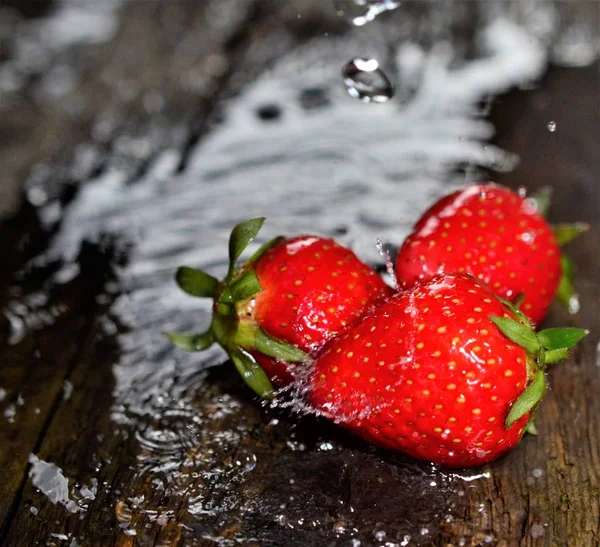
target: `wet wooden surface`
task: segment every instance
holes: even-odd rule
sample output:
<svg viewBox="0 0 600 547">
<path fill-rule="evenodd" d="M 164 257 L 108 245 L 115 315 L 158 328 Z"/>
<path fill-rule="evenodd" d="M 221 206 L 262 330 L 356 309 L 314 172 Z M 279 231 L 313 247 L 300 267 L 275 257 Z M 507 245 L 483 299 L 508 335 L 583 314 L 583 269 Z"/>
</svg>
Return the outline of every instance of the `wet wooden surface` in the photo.
<svg viewBox="0 0 600 547">
<path fill-rule="evenodd" d="M 582 309 L 575 317 L 555 305 L 546 324 L 589 327 L 592 331 L 570 358 L 550 372 L 551 390 L 536 421 L 540 436 L 528 438 L 503 460 L 478 471 L 491 473 L 491 478 L 466 482 L 396 455 L 379 452 L 331 426 L 309 418 L 301 420 L 259 406 L 226 367 L 209 370 L 195 404 L 205 423 L 197 430 L 202 448 L 178 454 L 183 464 L 172 474 L 174 485 L 159 487 L 139 468 L 150 456 L 139 443 L 135 431 L 117 427 L 111 420 L 114 380 L 111 366 L 118 359 L 118 344 L 101 326 L 111 299 L 102 293 L 105 282 L 113 277 L 113 266 L 126 258 L 126 250 L 85 245 L 79 257 L 80 275 L 50 291 L 50 303 L 57 311 L 50 325 L 30 332 L 16 345 L 8 345 L 8 325 L 0 323 L 0 386 L 5 392 L 0 409 L 15 408 L 14 420 L 0 419 L 0 543 L 4 545 L 69 544 L 74 538 L 79 545 L 207 545 L 236 540 L 248 545 L 352 545 L 352 537 L 367 545 L 406 541 L 422 545 L 592 546 L 600 543 L 600 365 L 598 358 L 600 315 L 600 68 L 598 64 L 581 69 L 551 69 L 537 90 L 513 92 L 496 100 L 489 117 L 499 130 L 495 142 L 522 157 L 517 170 L 496 179 L 514 188 L 522 184 L 532 189 L 549 184 L 555 191 L 550 220 L 591 222 L 591 232 L 567 248 L 577 267 Z M 340 24 L 322 14 L 316 2 L 297 2 L 276 11 L 269 2 L 237 2 L 231 18 L 218 23 L 193 2 L 176 2 L 177 16 L 154 2 L 132 2 L 125 7 L 117 34 L 108 43 L 89 47 L 77 93 L 87 98 L 83 112 L 70 117 L 60 105 L 45 108 L 43 118 L 26 94 L 1 103 L 0 134 L 8 136 L 3 152 L 3 192 L 21 185 L 36 161 L 55 166 L 55 193 L 66 206 L 81 183 L 103 168 L 115 152 L 111 144 L 121 134 L 143 134 L 160 126 L 185 128 L 182 132 L 167 132 L 158 147 L 190 148 L 209 128 L 217 100 L 234 92 L 285 51 L 325 28 L 335 31 Z M 30 267 L 28 261 L 46 247 L 52 232 L 42 228 L 30 204 L 1 221 L 0 305 L 36 292 L 59 264 Z M 73 515 L 35 490 L 27 476 L 29 453 L 58 464 L 70 481 L 87 486 L 94 477 L 99 485 L 95 500 L 84 500 L 85 510 Z M 109 116 L 115 122 L 105 138 L 104 153 L 79 181 L 60 178 L 77 145 L 88 139 L 99 119 Z M 125 52 L 131 52 L 140 89 L 136 97 L 124 101 L 99 74 L 128 72 Z M 180 78 L 212 57 L 227 60 L 221 69 L 212 71 L 206 89 L 189 91 Z M 142 97 L 159 88 L 165 105 L 152 116 L 143 106 Z M 200 493 L 216 510 L 191 516 L 189 498 Z M 181 59 L 178 44 L 197 32 L 194 58 Z M 152 160 L 153 150 L 130 160 L 132 179 Z M 256 468 L 229 481 L 221 478 L 256 456 Z M 557 132 L 539 131 L 552 119 L 557 123 Z M 64 381 L 74 385 L 71 398 L 64 397 Z M 252 48 L 269 39 L 274 47 Z M 236 432 L 225 444 L 222 434 Z M 225 401 L 230 412 L 218 412 Z M 67 534 L 68 541 L 50 534 Z"/>
</svg>

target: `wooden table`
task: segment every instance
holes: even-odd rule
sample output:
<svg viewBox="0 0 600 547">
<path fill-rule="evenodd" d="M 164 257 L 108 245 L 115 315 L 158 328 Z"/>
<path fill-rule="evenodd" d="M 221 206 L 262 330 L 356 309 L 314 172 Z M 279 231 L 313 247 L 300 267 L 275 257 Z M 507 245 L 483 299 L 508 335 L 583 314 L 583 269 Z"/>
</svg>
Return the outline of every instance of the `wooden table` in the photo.
<svg viewBox="0 0 600 547">
<path fill-rule="evenodd" d="M 113 336 L 102 325 L 113 296 L 103 293 L 106 281 L 114 278 L 114 265 L 126 260 L 126 249 L 108 255 L 97 245 L 85 244 L 79 257 L 80 274 L 58 286 L 48 282 L 60 264 L 31 265 L 30 260 L 44 250 L 57 227 L 43 228 L 31 204 L 23 204 L 1 222 L 0 308 L 18 297 L 35 308 L 35 294 L 47 292 L 54 317 L 45 327 L 32 329 L 17 345 L 8 345 L 8 325 L 0 322 L 0 410 L 15 409 L 0 419 L 0 544 L 11 546 L 44 544 L 69 545 L 230 545 L 238 539 L 245 545 L 348 545 L 404 544 L 414 545 L 591 546 L 600 544 L 600 222 L 600 66 L 550 70 L 536 90 L 514 92 L 496 99 L 489 118 L 498 129 L 495 143 L 520 155 L 520 167 L 497 180 L 514 188 L 524 183 L 531 189 L 548 185 L 555 190 L 549 220 L 591 222 L 591 231 L 568 247 L 575 264 L 583 308 L 574 317 L 555 304 L 546 324 L 584 326 L 593 330 L 569 359 L 550 372 L 551 389 L 536 422 L 540 436 L 527 438 L 508 457 L 475 472 L 490 475 L 470 482 L 397 455 L 380 452 L 326 423 L 261 409 L 226 366 L 209 369 L 193 404 L 204 420 L 192 431 L 202 439 L 202 449 L 181 447 L 178 467 L 163 476 L 162 484 L 139 470 L 150 457 L 136 428 L 111 422 L 113 371 L 119 349 Z M 5 197 L 21 185 L 36 161 L 53 166 L 45 183 L 66 208 L 81 183 L 101 172 L 115 150 L 112 145 L 120 135 L 144 134 L 156 127 L 185 126 L 184 136 L 170 134 L 156 146 L 189 149 L 210 129 L 216 105 L 241 87 L 278 56 L 315 34 L 341 31 L 339 20 L 315 0 L 275 8 L 276 2 L 228 2 L 232 14 L 223 21 L 193 2 L 168 3 L 171 10 L 152 2 L 132 2 L 121 11 L 119 31 L 108 42 L 75 50 L 69 60 L 83 75 L 72 94 L 42 108 L 31 97 L 36 77 L 0 106 L 0 134 L 8 137 L 3 156 Z M 36 491 L 28 477 L 30 454 L 58 465 L 77 487 L 98 485 L 94 500 L 78 495 L 85 510 L 73 514 Z M 98 74 L 109 66 L 122 76 L 128 71 L 127 54 L 135 65 L 139 97 L 160 87 L 165 106 L 150 120 L 140 99 L 124 100 Z M 225 68 L 213 71 L 205 90 L 193 93 L 173 81 L 194 67 L 179 55 L 181 42 L 195 32 L 203 35 L 195 44 L 194 66 L 217 54 L 226 60 Z M 104 139 L 103 153 L 77 181 L 63 179 L 76 145 L 89 139 L 96 122 L 109 114 L 115 122 Z M 132 177 L 143 172 L 155 150 L 131 161 Z M 67 113 L 63 105 L 75 96 L 87 98 L 76 116 Z M 190 498 L 203 495 L 205 511 L 190 515 Z M 268 39 L 278 46 L 257 52 L 252 46 Z M 557 121 L 558 132 L 539 132 L 551 120 Z M 65 382 L 75 389 L 65 398 Z"/>
</svg>

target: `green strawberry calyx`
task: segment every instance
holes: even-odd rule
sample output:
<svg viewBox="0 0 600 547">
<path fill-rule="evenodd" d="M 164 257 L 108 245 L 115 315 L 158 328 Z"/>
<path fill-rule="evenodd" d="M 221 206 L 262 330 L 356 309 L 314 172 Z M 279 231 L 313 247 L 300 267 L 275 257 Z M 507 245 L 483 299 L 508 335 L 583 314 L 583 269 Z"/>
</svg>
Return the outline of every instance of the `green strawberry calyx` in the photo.
<svg viewBox="0 0 600 547">
<path fill-rule="evenodd" d="M 512 405 L 505 421 L 505 427 L 510 428 L 514 422 L 518 420 L 531 411 L 531 415 L 527 429 L 535 435 L 536 431 L 532 421 L 533 413 L 547 391 L 547 382 L 545 374 L 548 365 L 562 360 L 568 357 L 568 351 L 590 332 L 586 329 L 572 328 L 550 328 L 535 332 L 528 318 L 513 304 L 504 299 L 498 299 L 511 311 L 516 318 L 493 316 L 488 317 L 508 339 L 522 347 L 527 353 L 528 382 L 525 389 Z"/>
<path fill-rule="evenodd" d="M 574 285 L 574 275 L 572 261 L 565 255 L 561 253 L 561 276 L 556 295 L 559 301 L 568 309 L 569 313 L 574 314 L 578 312 L 580 307 L 579 296 Z M 590 229 L 590 225 L 582 222 L 577 222 L 573 223 L 562 223 L 551 226 L 557 241 L 558 246 L 562 247 L 566 245 L 574 239 L 586 232 Z M 552 191 L 550 187 L 543 187 L 535 193 L 531 195 L 529 199 L 534 203 L 537 210 L 543 217 L 547 216 L 551 201 Z"/>
<path fill-rule="evenodd" d="M 236 268 L 238 260 L 249 244 L 255 239 L 265 219 L 261 217 L 247 220 L 235 226 L 231 233 L 229 241 L 229 264 L 226 277 L 221 281 L 202 271 L 188 266 L 179 267 L 175 276 L 176 284 L 186 293 L 192 296 L 213 299 L 213 314 L 210 327 L 206 332 L 199 334 L 189 334 L 169 332 L 165 334 L 175 346 L 186 351 L 204 351 L 216 342 L 227 352 L 236 368 L 248 386 L 258 395 L 264 398 L 273 398 L 274 390 L 270 380 L 257 362 L 252 352 L 258 352 L 275 359 L 288 362 L 303 362 L 306 358 L 306 353 L 294 346 L 272 336 L 258 326 L 249 312 L 248 302 L 263 290 L 253 267 L 254 263 L 283 238 L 277 237 L 264 244 L 240 267 Z"/>
</svg>

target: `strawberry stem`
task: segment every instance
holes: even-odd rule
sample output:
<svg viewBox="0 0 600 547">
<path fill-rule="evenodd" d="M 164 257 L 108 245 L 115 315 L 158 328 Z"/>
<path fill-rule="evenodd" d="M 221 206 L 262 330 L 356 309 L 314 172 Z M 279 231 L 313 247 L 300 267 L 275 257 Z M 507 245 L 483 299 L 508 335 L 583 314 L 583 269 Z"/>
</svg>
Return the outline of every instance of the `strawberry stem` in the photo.
<svg viewBox="0 0 600 547">
<path fill-rule="evenodd" d="M 524 348 L 527 352 L 527 367 L 528 377 L 533 377 L 530 383 L 513 404 L 507 417 L 505 424 L 507 428 L 528 412 L 533 410 L 543 397 L 547 387 L 544 372 L 547 365 L 559 361 L 568 357 L 568 350 L 576 345 L 590 331 L 574 328 L 552 328 L 543 330 L 536 334 L 528 321 L 518 321 L 507 317 L 489 316 L 489 318 L 507 338 Z M 506 307 L 520 318 L 513 304 L 500 299 Z"/>
<path fill-rule="evenodd" d="M 201 335 L 191 334 L 167 333 L 168 337 L 176 347 L 189 351 L 201 351 L 216 342 L 229 354 L 236 368 L 246 383 L 261 397 L 273 398 L 273 390 L 270 380 L 258 364 L 251 352 L 258 352 L 273 359 L 293 363 L 304 362 L 307 357 L 305 353 L 295 346 L 273 337 L 258 327 L 251 314 L 247 312 L 245 304 L 263 289 L 252 264 L 284 238 L 278 237 L 264 244 L 236 271 L 236 263 L 243 252 L 258 233 L 265 219 L 261 217 L 244 221 L 233 228 L 229 242 L 229 266 L 226 278 L 221 282 L 204 272 L 185 266 L 178 268 L 176 275 L 176 282 L 183 291 L 193 296 L 212 297 L 214 301 L 212 322 L 209 331 Z"/>
<path fill-rule="evenodd" d="M 545 353 L 545 358 L 546 364 L 551 364 L 566 359 L 568 356 L 568 350 L 565 348 L 557 348 L 559 349 L 550 350 Z"/>
<path fill-rule="evenodd" d="M 229 287 L 229 292 L 234 302 L 244 302 L 262 291 L 262 288 L 255 271 L 250 269 L 245 272 L 242 276 L 236 279 Z"/>
</svg>

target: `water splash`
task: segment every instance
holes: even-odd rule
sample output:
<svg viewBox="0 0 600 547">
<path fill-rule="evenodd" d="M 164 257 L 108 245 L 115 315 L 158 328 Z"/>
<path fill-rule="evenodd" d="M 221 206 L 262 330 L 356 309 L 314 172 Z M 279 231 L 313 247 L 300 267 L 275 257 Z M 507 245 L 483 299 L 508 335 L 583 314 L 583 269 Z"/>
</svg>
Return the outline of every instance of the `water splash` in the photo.
<svg viewBox="0 0 600 547">
<path fill-rule="evenodd" d="M 394 88 L 387 76 L 379 66 L 378 61 L 374 59 L 354 58 L 345 65 L 342 71 L 343 80 L 348 94 L 352 97 L 360 100 L 366 103 L 383 103 L 388 101 L 394 94 Z"/>
<path fill-rule="evenodd" d="M 386 271 L 388 276 L 394 287 L 397 291 L 399 287 L 397 278 L 395 272 L 393 261 L 388 250 L 385 249 L 382 240 L 378 237 L 376 241 L 376 246 L 380 254 L 385 260 Z"/>
<path fill-rule="evenodd" d="M 363 26 L 372 21 L 378 16 L 384 12 L 394 10 L 400 6 L 401 2 L 394 0 L 337 0 L 335 4 L 339 14 L 343 15 L 351 21 L 357 27 Z"/>
<path fill-rule="evenodd" d="M 29 459 L 31 466 L 29 476 L 34 487 L 38 488 L 53 504 L 61 504 L 69 511 L 73 513 L 80 511 L 80 507 L 73 501 L 69 498 L 69 491 L 68 480 L 63 474 L 61 469 L 54 464 L 46 462 L 37 458 L 34 454 L 30 454 Z"/>
</svg>

